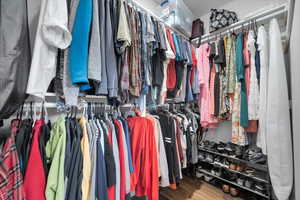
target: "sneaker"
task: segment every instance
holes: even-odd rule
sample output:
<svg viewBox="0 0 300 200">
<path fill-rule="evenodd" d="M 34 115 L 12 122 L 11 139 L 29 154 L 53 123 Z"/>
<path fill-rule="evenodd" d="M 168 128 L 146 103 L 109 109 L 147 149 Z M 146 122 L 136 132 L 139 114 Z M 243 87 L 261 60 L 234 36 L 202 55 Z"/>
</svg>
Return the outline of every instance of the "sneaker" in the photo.
<svg viewBox="0 0 300 200">
<path fill-rule="evenodd" d="M 209 163 L 213 163 L 214 162 L 214 158 L 212 154 L 207 154 L 205 160 L 205 161 Z"/>
<path fill-rule="evenodd" d="M 225 184 L 222 185 L 222 190 L 224 193 L 229 194 L 230 192 L 230 186 Z"/>
<path fill-rule="evenodd" d="M 249 179 L 248 178 L 245 182 L 245 187 L 249 188 L 250 189 L 251 189 L 253 185 L 253 181 Z"/>
<path fill-rule="evenodd" d="M 266 186 L 260 183 L 256 183 L 254 187 L 254 188 L 257 192 L 264 193 L 265 193 L 267 189 L 266 190 Z"/>
<path fill-rule="evenodd" d="M 198 153 L 198 158 L 200 161 L 204 161 L 205 159 L 205 153 L 201 152 Z"/>
<path fill-rule="evenodd" d="M 239 190 L 233 187 L 231 187 L 230 190 L 230 195 L 233 197 L 237 197 L 239 194 Z"/>
<path fill-rule="evenodd" d="M 237 167 L 238 166 L 234 163 L 230 163 L 229 168 L 230 169 L 236 171 Z"/>
<path fill-rule="evenodd" d="M 208 182 L 212 181 L 213 177 L 208 175 L 205 175 L 204 178 L 205 181 Z"/>
<path fill-rule="evenodd" d="M 219 153 L 223 153 L 225 149 L 226 145 L 226 144 L 221 142 L 221 144 L 220 142 L 217 146 L 217 150 Z"/>
<path fill-rule="evenodd" d="M 201 172 L 197 170 L 196 173 L 196 177 L 200 179 L 200 178 L 204 177 L 204 174 Z"/>
<path fill-rule="evenodd" d="M 222 173 L 222 170 L 220 169 L 219 168 L 216 172 L 216 176 L 221 177 Z"/>
<path fill-rule="evenodd" d="M 240 176 L 237 180 L 237 184 L 240 184 L 238 185 L 244 186 L 245 181 L 246 180 L 241 177 Z"/>
<path fill-rule="evenodd" d="M 214 161 L 214 165 L 222 166 L 221 159 L 222 158 L 218 156 L 216 157 L 215 157 Z"/>
</svg>

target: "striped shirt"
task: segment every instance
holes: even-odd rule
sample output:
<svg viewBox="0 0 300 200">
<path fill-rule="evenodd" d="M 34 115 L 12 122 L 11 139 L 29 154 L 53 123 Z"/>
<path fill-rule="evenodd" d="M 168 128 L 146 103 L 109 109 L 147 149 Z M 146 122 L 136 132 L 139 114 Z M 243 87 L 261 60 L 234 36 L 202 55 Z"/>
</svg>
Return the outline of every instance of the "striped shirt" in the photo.
<svg viewBox="0 0 300 200">
<path fill-rule="evenodd" d="M 4 145 L 0 156 L 0 199 L 3 200 L 14 200 L 16 199 L 21 200 L 25 200 L 25 194 L 23 186 L 23 179 L 20 168 L 20 164 L 17 152 L 15 141 L 16 127 L 14 122 L 13 120 L 12 129 L 12 133 Z"/>
</svg>

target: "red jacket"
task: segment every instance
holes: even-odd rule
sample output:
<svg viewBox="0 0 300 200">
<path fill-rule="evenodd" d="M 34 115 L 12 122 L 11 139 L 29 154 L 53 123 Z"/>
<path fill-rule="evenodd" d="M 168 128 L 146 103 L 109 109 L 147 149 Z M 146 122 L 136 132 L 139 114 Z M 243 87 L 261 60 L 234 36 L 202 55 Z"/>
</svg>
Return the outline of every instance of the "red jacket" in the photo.
<svg viewBox="0 0 300 200">
<path fill-rule="evenodd" d="M 108 188 L 108 200 L 115 200 L 116 196 L 115 198 L 115 192 L 116 188 L 114 184 L 113 186 L 109 187 Z M 112 146 L 112 127 L 109 126 L 108 129 L 108 134 L 109 132 L 108 137 L 109 141 L 109 145 Z"/>
<path fill-rule="evenodd" d="M 127 144 L 123 144 L 123 138 L 122 138 L 124 134 L 123 133 L 123 129 L 121 124 L 118 120 L 114 120 L 114 122 L 117 128 L 117 137 L 119 149 L 120 168 L 120 200 L 125 200 L 126 192 L 126 181 L 125 168 L 125 164 L 124 145 L 126 145 Z"/>
<path fill-rule="evenodd" d="M 28 163 L 25 174 L 24 182 L 24 186 L 27 200 L 45 200 L 45 198 L 46 177 L 40 150 L 39 147 L 39 138 L 41 134 L 42 126 L 45 124 L 43 120 L 37 120 L 35 123 L 33 130 L 33 136 L 30 154 L 29 157 Z"/>
<path fill-rule="evenodd" d="M 133 117 L 128 120 L 128 124 L 130 129 L 131 137 L 131 142 L 132 156 L 134 168 L 134 173 L 131 174 L 131 190 L 135 192 L 136 196 L 147 196 L 149 200 L 159 200 L 159 188 L 158 181 L 159 183 L 158 172 L 158 162 L 156 144 L 154 132 L 154 125 L 152 121 L 146 118 L 142 117 Z"/>
<path fill-rule="evenodd" d="M 169 64 L 168 62 L 167 72 L 168 76 L 167 77 L 167 88 L 172 91 L 176 86 L 176 72 L 175 63 L 175 59 L 170 59 Z M 176 51 L 174 42 L 172 34 L 170 30 L 171 29 L 166 29 L 166 32 L 167 38 L 174 53 L 175 55 L 176 53 Z"/>
</svg>

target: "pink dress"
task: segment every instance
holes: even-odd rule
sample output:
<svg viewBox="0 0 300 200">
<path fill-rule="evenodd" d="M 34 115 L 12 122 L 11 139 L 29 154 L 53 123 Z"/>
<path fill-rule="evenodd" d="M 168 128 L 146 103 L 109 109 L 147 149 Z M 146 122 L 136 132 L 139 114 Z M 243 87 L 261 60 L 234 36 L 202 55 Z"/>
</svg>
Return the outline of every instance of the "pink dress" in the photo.
<svg viewBox="0 0 300 200">
<path fill-rule="evenodd" d="M 244 52 L 243 50 L 244 58 L 244 63 L 246 67 L 245 70 L 245 76 L 246 88 L 248 103 L 249 101 L 250 87 L 250 83 L 251 61 L 250 57 L 251 55 L 248 46 L 248 35 L 247 33 L 244 37 Z M 250 133 L 254 133 L 257 132 L 258 126 L 258 122 L 255 120 L 249 120 L 249 126 L 245 128 L 245 131 Z"/>
<path fill-rule="evenodd" d="M 218 123 L 218 120 L 212 115 L 210 111 L 211 105 L 211 100 L 214 98 L 211 98 L 211 94 L 209 86 L 210 66 L 209 61 L 210 47 L 207 43 L 200 46 L 197 52 L 199 56 L 198 55 L 199 59 L 198 58 L 197 63 L 199 70 L 200 90 L 199 106 L 200 108 L 201 120 L 201 124 L 203 127 L 210 128 L 216 128 Z"/>
</svg>

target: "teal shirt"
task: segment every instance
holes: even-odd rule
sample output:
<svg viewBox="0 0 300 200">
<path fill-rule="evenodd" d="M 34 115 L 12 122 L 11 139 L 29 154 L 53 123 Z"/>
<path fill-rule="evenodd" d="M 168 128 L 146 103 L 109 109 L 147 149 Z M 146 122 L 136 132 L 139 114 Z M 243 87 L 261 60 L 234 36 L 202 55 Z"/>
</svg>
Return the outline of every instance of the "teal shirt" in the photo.
<svg viewBox="0 0 300 200">
<path fill-rule="evenodd" d="M 248 119 L 248 106 L 246 90 L 245 75 L 244 55 L 243 54 L 243 33 L 239 33 L 237 37 L 236 46 L 236 66 L 237 76 L 237 80 L 241 82 L 241 96 L 240 119 L 240 123 L 242 127 L 248 127 L 249 124 Z"/>
</svg>

